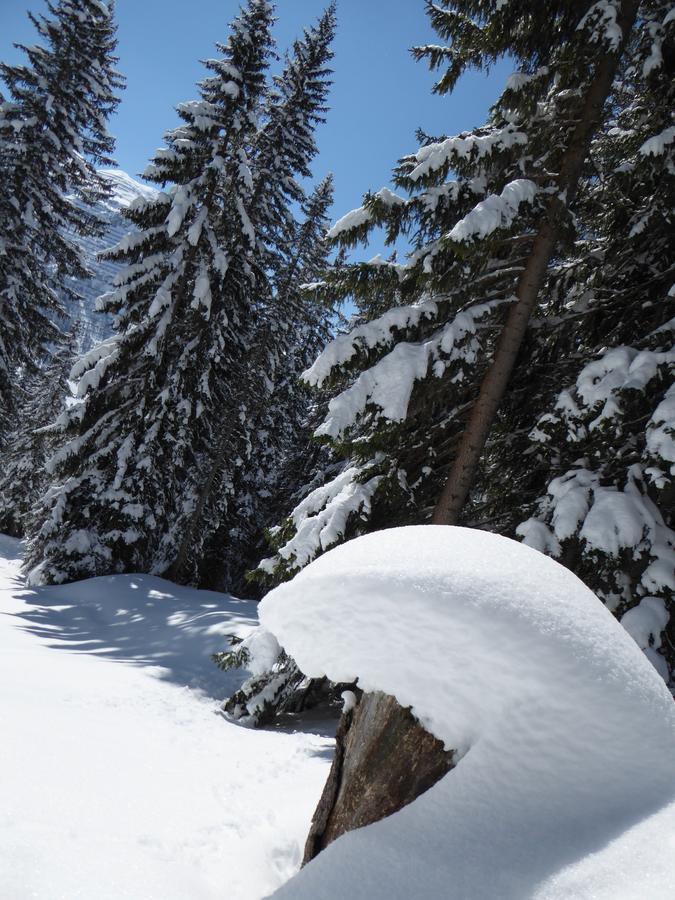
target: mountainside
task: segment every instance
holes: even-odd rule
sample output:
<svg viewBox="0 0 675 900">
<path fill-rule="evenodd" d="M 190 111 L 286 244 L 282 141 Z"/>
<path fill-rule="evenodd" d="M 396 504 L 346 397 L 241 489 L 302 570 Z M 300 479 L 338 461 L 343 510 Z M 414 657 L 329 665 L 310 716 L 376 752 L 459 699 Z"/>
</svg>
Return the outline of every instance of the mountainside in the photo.
<svg viewBox="0 0 675 900">
<path fill-rule="evenodd" d="M 76 241 L 84 250 L 88 267 L 95 275 L 89 280 L 69 279 L 69 283 L 82 298 L 78 302 L 68 304 L 73 320 L 73 325 L 78 324 L 80 328 L 77 350 L 81 353 L 86 352 L 95 344 L 109 336 L 112 330 L 111 316 L 96 311 L 96 298 L 112 288 L 114 277 L 121 267 L 118 263 L 99 260 L 97 254 L 119 242 L 134 227 L 122 216 L 122 211 L 139 197 L 152 197 L 156 192 L 151 188 L 138 182 L 122 170 L 106 169 L 99 173 L 112 184 L 113 192 L 109 199 L 94 207 L 94 213 L 107 224 L 104 234 L 99 238 L 75 236 Z"/>
</svg>

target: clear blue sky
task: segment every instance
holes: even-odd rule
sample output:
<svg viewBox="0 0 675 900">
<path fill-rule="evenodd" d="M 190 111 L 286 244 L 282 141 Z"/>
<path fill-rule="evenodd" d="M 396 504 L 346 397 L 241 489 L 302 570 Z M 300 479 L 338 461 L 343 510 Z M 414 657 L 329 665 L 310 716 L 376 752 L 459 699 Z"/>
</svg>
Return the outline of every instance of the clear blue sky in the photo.
<svg viewBox="0 0 675 900">
<path fill-rule="evenodd" d="M 329 119 L 318 135 L 321 153 L 313 168 L 318 179 L 331 170 L 336 177 L 335 219 L 359 204 L 364 191 L 385 185 L 397 157 L 415 150 L 415 128 L 421 127 L 430 134 L 455 133 L 481 123 L 511 67 L 501 62 L 490 76 L 467 74 L 452 97 L 439 98 L 430 93 L 434 78 L 423 64 L 415 63 L 408 51 L 413 44 L 439 41 L 427 22 L 423 0 L 338 0 L 338 31 L 335 45 L 334 78 Z M 121 167 L 134 176 L 142 172 L 150 155 L 162 142 L 162 134 L 177 121 L 173 108 L 178 102 L 195 97 L 195 83 L 205 74 L 198 59 L 213 55 L 213 42 L 227 38 L 227 23 L 236 15 L 239 0 L 117 0 L 120 70 L 128 79 L 120 110 L 110 127 L 118 138 L 116 157 Z M 36 37 L 25 11 L 44 12 L 45 0 L 0 0 L 0 58 L 7 62 L 21 59 L 11 42 L 33 43 Z M 275 34 L 281 51 L 323 11 L 324 0 L 278 0 Z"/>
</svg>

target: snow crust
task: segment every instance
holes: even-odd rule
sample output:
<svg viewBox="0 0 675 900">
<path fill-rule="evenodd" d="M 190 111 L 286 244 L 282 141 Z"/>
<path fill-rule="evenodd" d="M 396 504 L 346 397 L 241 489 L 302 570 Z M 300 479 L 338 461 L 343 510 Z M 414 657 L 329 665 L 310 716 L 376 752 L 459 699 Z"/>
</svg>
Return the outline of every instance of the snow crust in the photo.
<svg viewBox="0 0 675 900">
<path fill-rule="evenodd" d="M 465 900 L 557 900 L 670 899 L 675 878 L 675 704 L 662 681 L 634 641 L 597 598 L 568 570 L 536 551 L 501 536 L 461 528 L 423 526 L 394 529 L 358 538 L 323 555 L 290 581 L 271 592 L 261 605 L 260 619 L 306 674 L 345 682 L 358 678 L 360 688 L 391 693 L 456 754 L 457 766 L 432 789 L 391 818 L 339 838 L 275 896 L 283 899 L 444 897 Z"/>
<path fill-rule="evenodd" d="M 243 673 L 218 671 L 209 654 L 227 647 L 226 634 L 236 634 L 272 651 L 272 640 L 257 628 L 256 604 L 216 593 L 177 586 L 146 574 L 99 578 L 60 587 L 25 589 L 19 574 L 18 543 L 0 535 L 0 797 L 0 897 L 9 900 L 223 900 L 261 900 L 298 870 L 311 817 L 328 772 L 332 740 L 313 734 L 256 731 L 236 726 L 219 715 L 219 700 L 239 688 Z"/>
</svg>

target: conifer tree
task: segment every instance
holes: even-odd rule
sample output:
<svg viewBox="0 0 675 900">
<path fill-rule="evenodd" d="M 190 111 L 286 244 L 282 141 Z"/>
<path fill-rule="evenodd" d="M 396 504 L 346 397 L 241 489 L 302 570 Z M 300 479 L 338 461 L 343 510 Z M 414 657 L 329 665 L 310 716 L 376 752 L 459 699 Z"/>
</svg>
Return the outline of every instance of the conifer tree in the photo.
<svg viewBox="0 0 675 900">
<path fill-rule="evenodd" d="M 169 187 L 151 200 L 140 200 L 129 208 L 128 217 L 139 229 L 110 251 L 109 258 L 127 263 L 115 290 L 100 301 L 102 308 L 117 315 L 116 334 L 83 357 L 73 371 L 82 403 L 74 410 L 65 428 L 64 442 L 51 461 L 56 481 L 45 496 L 41 518 L 30 545 L 27 562 L 35 580 L 60 582 L 113 571 L 162 571 L 196 498 L 198 472 L 213 446 L 222 416 L 230 413 L 247 339 L 256 319 L 249 299 L 264 290 L 263 275 L 254 265 L 255 236 L 249 215 L 252 181 L 248 153 L 265 84 L 265 72 L 271 48 L 272 6 L 264 0 L 251 0 L 232 24 L 227 44 L 217 46 L 220 56 L 205 62 L 209 74 L 200 85 L 200 99 L 177 106 L 183 124 L 166 135 L 167 147 L 158 151 L 144 177 Z"/>
<path fill-rule="evenodd" d="M 252 150 L 253 195 L 250 220 L 255 231 L 257 264 L 268 277 L 267 289 L 257 297 L 258 325 L 251 335 L 234 417 L 222 425 L 219 441 L 207 466 L 192 514 L 187 521 L 169 574 L 178 581 L 190 578 L 216 586 L 232 586 L 254 561 L 255 551 L 268 519 L 267 502 L 274 492 L 274 472 L 279 466 L 283 439 L 278 429 L 288 428 L 293 416 L 289 404 L 287 359 L 296 358 L 300 340 L 307 344 L 308 302 L 298 303 L 298 287 L 326 258 L 320 229 L 332 196 L 332 181 L 323 182 L 307 204 L 299 179 L 311 175 L 310 164 L 317 152 L 314 131 L 326 113 L 326 99 L 330 84 L 331 43 L 335 32 L 335 7 L 331 3 L 316 25 L 295 42 L 281 75 L 275 78 Z M 326 334 L 324 306 L 315 307 L 313 330 L 320 341 Z M 295 221 L 293 205 L 300 204 L 305 220 Z M 242 460 L 233 469 L 231 459 Z M 298 321 L 306 330 L 298 332 Z"/>
<path fill-rule="evenodd" d="M 256 565 L 264 548 L 264 530 L 277 522 L 289 507 L 292 498 L 310 480 L 317 449 L 310 437 L 316 422 L 316 402 L 310 390 L 300 379 L 301 374 L 328 341 L 335 311 L 316 296 L 311 284 L 329 268 L 329 250 L 325 235 L 328 222 L 328 213 L 333 201 L 333 178 L 329 176 L 321 181 L 302 205 L 304 220 L 294 224 L 296 235 L 291 254 L 280 274 L 280 283 L 277 295 L 285 314 L 275 338 L 273 388 L 268 402 L 260 406 L 257 412 L 257 432 L 260 440 L 250 465 L 240 471 L 244 484 L 240 483 L 235 490 L 236 497 L 257 496 L 257 502 L 251 504 L 249 532 L 238 553 L 233 556 L 239 576 Z M 217 551 L 222 555 L 224 546 L 228 547 L 228 557 L 234 549 L 232 541 L 233 530 L 243 524 L 241 517 L 235 515 L 227 532 L 229 537 Z M 236 579 L 229 578 L 229 583 L 240 589 Z"/>
<path fill-rule="evenodd" d="M 556 353 L 555 382 L 545 386 L 535 407 L 508 455 L 503 452 L 503 441 L 494 440 L 510 473 L 514 470 L 514 454 L 526 455 L 535 476 L 514 504 L 513 492 L 494 496 L 494 504 L 521 514 L 516 530 L 526 542 L 564 561 L 602 598 L 631 632 L 667 681 L 675 670 L 675 402 L 675 298 L 674 293 L 675 226 L 672 198 L 675 194 L 675 130 L 672 126 L 675 64 L 675 21 L 668 21 L 669 3 L 654 3 L 642 10 L 644 26 L 629 47 L 612 99 L 613 114 L 592 146 L 593 175 L 579 201 L 586 232 L 554 279 L 550 295 L 551 310 L 532 340 L 528 377 L 541 382 L 542 363 Z"/>
<path fill-rule="evenodd" d="M 200 84 L 200 100 L 178 106 L 184 124 L 170 134 L 145 174 L 149 179 L 168 186 L 155 200 L 134 203 L 127 215 L 139 230 L 110 251 L 110 258 L 128 263 L 115 291 L 101 300 L 102 308 L 117 315 L 117 334 L 82 359 L 73 372 L 82 402 L 65 426 L 64 443 L 52 460 L 56 481 L 45 497 L 27 559 L 35 580 L 57 582 L 113 571 L 167 571 L 180 580 L 196 580 L 201 559 L 222 530 L 241 472 L 249 463 L 261 439 L 256 418 L 249 408 L 251 395 L 259 403 L 269 397 L 271 360 L 280 347 L 269 345 L 270 322 L 275 292 L 270 257 L 274 224 L 261 197 L 291 195 L 300 126 L 322 112 L 313 98 L 280 133 L 286 143 L 275 147 L 274 163 L 285 162 L 272 181 L 261 181 L 259 114 L 266 100 L 265 72 L 272 47 L 273 6 L 263 0 L 250 0 L 233 24 L 227 44 L 218 46 L 221 57 L 205 62 L 212 75 Z M 323 66 L 311 56 L 313 68 L 305 77 L 314 86 L 330 53 L 324 36 Z M 314 31 L 306 33 L 305 41 L 317 41 Z"/>
<path fill-rule="evenodd" d="M 394 186 L 366 196 L 363 206 L 337 222 L 329 236 L 344 247 L 367 241 L 371 228 L 383 225 L 390 242 L 407 236 L 413 249 L 403 264 L 395 257 L 342 267 L 327 277 L 322 288 L 329 297 L 353 296 L 360 314 L 353 329 L 333 341 L 304 375 L 307 381 L 333 394 L 316 436 L 329 445 L 331 466 L 271 536 L 277 554 L 260 565 L 270 584 L 288 577 L 329 547 L 365 531 L 430 520 L 510 310 L 544 223 L 552 223 L 553 251 L 538 282 L 538 304 L 500 413 L 493 422 L 462 522 L 512 535 L 521 522 L 520 535 L 570 565 L 620 615 L 646 600 L 632 633 L 672 660 L 672 631 L 666 611 L 672 592 L 672 436 L 673 432 L 671 336 L 672 224 L 670 143 L 672 22 L 665 3 L 644 4 L 634 31 L 629 24 L 636 4 L 602 3 L 458 3 L 429 4 L 433 24 L 451 45 L 419 48 L 416 55 L 446 69 L 436 88 L 445 93 L 468 66 L 484 66 L 505 51 L 519 63 L 484 127 L 450 138 L 421 137 L 423 146 L 395 169 Z M 612 530 L 627 520 L 620 512 L 632 504 L 631 526 L 614 546 L 584 543 L 580 536 L 595 496 Z M 555 533 L 558 495 L 569 471 L 578 472 L 577 519 L 562 541 Z M 258 678 L 248 697 L 237 696 L 239 714 L 257 709 L 257 698 L 287 672 L 291 688 L 300 682 L 291 662 L 282 660 L 267 678 Z M 603 379 L 604 387 L 556 406 L 562 385 Z M 574 190 L 559 191 L 566 155 L 575 145 Z M 579 122 L 595 103 L 596 140 L 588 128 L 579 144 Z M 603 389 L 607 403 L 607 425 L 590 433 Z M 617 343 L 633 347 L 598 364 L 590 361 Z M 596 77 L 604 71 L 602 90 L 589 99 Z M 619 428 L 622 435 L 620 456 L 613 456 Z M 273 702 L 287 702 L 283 684 Z M 651 654 L 664 675 L 668 668 Z"/>
<path fill-rule="evenodd" d="M 436 88 L 440 93 L 451 89 L 467 66 L 485 66 L 503 51 L 512 53 L 522 70 L 510 78 L 485 127 L 453 137 L 423 140 L 422 148 L 399 163 L 393 181 L 407 196 L 384 189 L 365 198 L 364 205 L 337 222 L 328 236 L 345 247 L 366 240 L 373 227 L 384 226 L 390 241 L 409 236 L 413 249 L 405 263 L 377 258 L 368 263 L 345 266 L 326 279 L 325 292 L 331 296 L 353 296 L 362 317 L 354 329 L 333 342 L 305 375 L 308 383 L 329 388 L 334 395 L 317 436 L 329 440 L 350 464 L 309 506 L 319 518 L 302 529 L 308 540 L 284 546 L 279 558 L 291 573 L 296 557 L 304 563 L 334 542 L 361 530 L 430 518 L 448 467 L 452 463 L 505 318 L 532 253 L 541 222 L 550 220 L 550 198 L 560 195 L 559 170 L 575 137 L 579 115 L 595 70 L 609 57 L 615 64 L 625 33 L 617 22 L 618 6 L 551 3 L 532 8 L 521 4 L 449 3 L 429 6 L 433 25 L 452 45 L 418 48 L 417 56 L 446 69 Z M 565 209 L 556 206 L 556 254 L 563 257 L 574 242 L 574 219 Z"/>
<path fill-rule="evenodd" d="M 30 518 L 31 508 L 46 489 L 49 480 L 47 461 L 56 447 L 59 434 L 58 420 L 65 411 L 66 398 L 70 396 L 68 377 L 72 366 L 77 334 L 73 334 L 69 343 L 58 346 L 47 363 L 21 385 L 21 402 L 14 421 L 14 428 L 9 434 L 2 452 L 2 469 L 0 473 L 0 533 L 6 533 L 16 537 L 24 537 Z"/>
<path fill-rule="evenodd" d="M 30 17 L 42 42 L 37 46 L 18 46 L 26 53 L 27 63 L 19 65 L 0 64 L 0 77 L 7 87 L 7 97 L 0 104 L 0 169 L 3 187 L 0 197 L 0 420 L 10 408 L 17 370 L 34 371 L 59 336 L 55 323 L 64 312 L 57 293 L 68 295 L 64 275 L 83 277 L 87 275 L 79 250 L 65 233 L 96 234 L 100 226 L 90 212 L 66 198 L 71 194 L 88 207 L 107 196 L 108 189 L 93 167 L 110 164 L 114 142 L 107 130 L 106 120 L 118 103 L 117 92 L 124 83 L 114 68 L 116 40 L 112 6 L 100 0 L 63 0 L 47 4 L 50 16 Z"/>
</svg>

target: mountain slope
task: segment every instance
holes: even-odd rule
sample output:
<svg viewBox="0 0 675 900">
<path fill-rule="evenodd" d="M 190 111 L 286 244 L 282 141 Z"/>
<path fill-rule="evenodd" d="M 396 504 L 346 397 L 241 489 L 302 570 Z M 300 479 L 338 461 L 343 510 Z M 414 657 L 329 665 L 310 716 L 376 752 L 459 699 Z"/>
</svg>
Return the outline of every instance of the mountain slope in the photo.
<svg viewBox="0 0 675 900">
<path fill-rule="evenodd" d="M 80 301 L 66 304 L 72 317 L 72 326 L 79 325 L 77 348 L 79 353 L 87 352 L 93 345 L 109 337 L 112 331 L 111 315 L 96 312 L 96 300 L 98 296 L 111 290 L 114 278 L 121 266 L 115 263 L 99 260 L 97 254 L 119 242 L 133 227 L 121 214 L 138 197 L 151 198 L 157 193 L 154 189 L 140 183 L 123 171 L 114 169 L 104 169 L 99 172 L 111 185 L 113 190 L 112 197 L 92 208 L 96 215 L 106 223 L 106 230 L 100 238 L 73 236 L 76 243 L 83 249 L 88 266 L 95 276 L 88 280 L 68 279 L 69 284 L 81 297 Z"/>
</svg>

